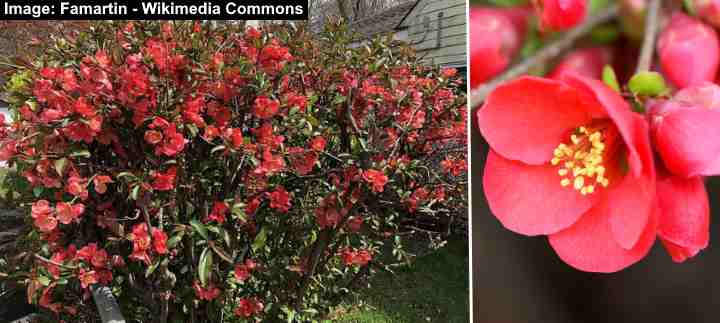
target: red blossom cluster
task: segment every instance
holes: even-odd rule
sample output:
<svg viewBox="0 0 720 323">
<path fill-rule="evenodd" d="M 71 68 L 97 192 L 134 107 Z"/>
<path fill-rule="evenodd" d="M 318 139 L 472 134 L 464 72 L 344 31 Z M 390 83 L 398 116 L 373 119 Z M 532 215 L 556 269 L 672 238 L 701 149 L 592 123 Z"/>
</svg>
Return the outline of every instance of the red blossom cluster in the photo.
<svg viewBox="0 0 720 323">
<path fill-rule="evenodd" d="M 73 295 L 95 284 L 109 285 L 135 301 L 147 302 L 145 291 L 153 290 L 148 310 L 157 311 L 163 298 L 179 308 L 195 307 L 195 314 L 220 313 L 218 298 L 236 305 L 236 316 L 261 320 L 264 315 L 281 316 L 279 298 L 296 304 L 294 298 L 317 292 L 318 287 L 289 292 L 284 286 L 300 289 L 295 280 L 313 284 L 323 281 L 329 269 L 316 263 L 338 264 L 325 258 L 341 259 L 348 265 L 367 265 L 379 239 L 389 238 L 388 228 L 396 228 L 399 217 L 438 196 L 461 196 L 462 188 L 446 183 L 447 172 L 458 175 L 466 170 L 465 153 L 451 152 L 440 174 L 428 173 L 429 156 L 445 155 L 447 147 L 466 144 L 466 105 L 457 71 L 419 66 L 411 52 L 398 53 L 377 45 L 378 52 L 368 53 L 343 44 L 358 59 L 337 61 L 330 54 L 340 48 L 326 45 L 339 39 L 321 39 L 285 25 L 261 29 L 186 22 L 96 22 L 79 37 L 58 37 L 66 50 L 46 50 L 38 60 L 41 67 L 21 70 L 11 77 L 10 99 L 17 116 L 10 125 L 0 118 L 0 160 L 9 163 L 26 179 L 32 206 L 30 214 L 37 233 L 32 252 L 50 258 L 55 265 L 33 260 L 29 273 L 41 266 L 48 269 L 50 278 L 40 272 L 29 288 L 29 297 L 63 315 L 75 310 L 72 295 L 59 302 L 61 291 Z M 377 61 L 377 55 L 395 58 L 373 67 L 361 62 Z M 303 261 L 305 270 L 288 272 L 287 265 Z M 242 288 L 227 282 L 232 272 Z M 86 246 L 75 252 L 75 241 L 87 242 Z M 363 250 L 351 247 L 363 240 Z M 78 283 L 57 285 L 60 279 Z M 214 317 L 204 316 L 199 320 L 216 321 Z"/>
</svg>

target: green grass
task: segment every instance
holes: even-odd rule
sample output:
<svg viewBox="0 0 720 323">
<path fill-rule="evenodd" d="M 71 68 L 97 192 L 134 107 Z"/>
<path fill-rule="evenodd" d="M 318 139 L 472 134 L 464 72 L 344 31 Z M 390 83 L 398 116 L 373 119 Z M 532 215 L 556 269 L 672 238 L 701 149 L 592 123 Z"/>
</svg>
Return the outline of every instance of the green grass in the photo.
<svg viewBox="0 0 720 323">
<path fill-rule="evenodd" d="M 443 248 L 431 254 L 418 258 L 413 265 L 397 269 L 395 277 L 388 273 L 380 273 L 371 279 L 371 288 L 363 291 L 353 304 L 348 305 L 346 313 L 337 313 L 335 322 L 351 323 L 401 323 L 432 322 L 465 323 L 469 321 L 468 243 L 462 239 L 453 239 Z"/>
</svg>

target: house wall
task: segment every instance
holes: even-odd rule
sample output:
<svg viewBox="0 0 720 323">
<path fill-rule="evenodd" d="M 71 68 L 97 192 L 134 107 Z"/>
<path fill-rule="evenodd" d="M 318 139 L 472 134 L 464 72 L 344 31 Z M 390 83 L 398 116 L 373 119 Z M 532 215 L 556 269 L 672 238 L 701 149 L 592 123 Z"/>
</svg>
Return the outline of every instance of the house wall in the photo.
<svg viewBox="0 0 720 323">
<path fill-rule="evenodd" d="M 407 28 L 408 40 L 412 42 L 419 55 L 432 64 L 447 66 L 466 67 L 466 25 L 466 0 L 421 0 L 402 22 L 400 28 Z"/>
</svg>

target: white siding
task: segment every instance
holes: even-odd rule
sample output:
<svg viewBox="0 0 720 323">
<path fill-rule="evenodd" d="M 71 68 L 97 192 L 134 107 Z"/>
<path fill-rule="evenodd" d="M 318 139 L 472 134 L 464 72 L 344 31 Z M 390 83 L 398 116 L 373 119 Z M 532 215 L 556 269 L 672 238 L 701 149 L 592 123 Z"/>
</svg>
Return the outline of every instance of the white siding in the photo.
<svg viewBox="0 0 720 323">
<path fill-rule="evenodd" d="M 418 55 L 432 64 L 459 67 L 466 66 L 466 37 L 467 33 L 466 8 L 466 0 L 421 0 L 401 24 L 400 28 L 407 28 L 408 39 L 418 51 Z"/>
</svg>

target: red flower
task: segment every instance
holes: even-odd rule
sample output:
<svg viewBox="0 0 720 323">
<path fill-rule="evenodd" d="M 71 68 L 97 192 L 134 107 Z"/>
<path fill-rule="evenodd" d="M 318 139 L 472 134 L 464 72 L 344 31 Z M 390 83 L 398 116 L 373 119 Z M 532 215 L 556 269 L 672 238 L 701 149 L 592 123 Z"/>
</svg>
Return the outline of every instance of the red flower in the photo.
<svg viewBox="0 0 720 323">
<path fill-rule="evenodd" d="M 358 250 L 354 250 L 349 248 L 345 248 L 341 253 L 343 261 L 346 266 L 356 265 L 363 266 L 367 265 L 372 259 L 372 255 L 368 250 L 362 249 Z"/>
<path fill-rule="evenodd" d="M 242 130 L 237 128 L 230 128 L 226 130 L 226 138 L 231 144 L 232 148 L 237 150 L 241 148 L 243 148 L 242 147 L 244 143 L 243 137 Z"/>
<path fill-rule="evenodd" d="M 720 3 L 716 0 L 691 0 L 690 5 L 694 10 L 698 17 L 699 17 L 706 21 L 715 27 L 720 27 Z"/>
<path fill-rule="evenodd" d="M 377 193 L 384 192 L 384 187 L 388 181 L 388 177 L 384 173 L 383 171 L 371 169 L 363 172 L 362 176 L 365 181 L 372 185 L 372 190 Z"/>
<path fill-rule="evenodd" d="M 60 223 L 66 224 L 70 224 L 73 220 L 78 219 L 80 215 L 84 212 L 84 204 L 75 204 L 73 205 L 69 203 L 61 202 L 56 205 L 57 219 Z"/>
<path fill-rule="evenodd" d="M 164 231 L 156 228 L 152 228 L 152 240 L 154 251 L 158 254 L 168 254 L 167 243 L 167 236 Z"/>
<path fill-rule="evenodd" d="M 713 138 L 720 138 L 720 86 L 710 83 L 705 83 L 684 89 L 676 93 L 672 100 L 661 102 L 651 106 L 649 111 L 652 129 L 652 138 L 656 149 L 659 153 L 665 166 L 674 174 L 684 177 L 720 175 L 720 141 Z"/>
<path fill-rule="evenodd" d="M 361 216 L 354 216 L 350 218 L 349 218 L 347 222 L 347 225 L 349 229 L 353 232 L 359 232 L 362 228 L 362 227 L 364 220 Z"/>
<path fill-rule="evenodd" d="M 34 220 L 34 224 L 40 231 L 45 233 L 53 231 L 57 226 L 58 221 L 53 214 L 54 210 L 50 206 L 48 200 L 39 200 L 32 205 L 31 211 L 31 215 Z"/>
<path fill-rule="evenodd" d="M 597 79 L 602 79 L 602 72 L 605 65 L 610 64 L 612 54 L 608 47 L 592 47 L 590 48 L 578 49 L 566 55 L 562 60 L 548 75 L 549 78 L 561 80 L 564 74 L 571 73 L 576 73 L 582 76 Z"/>
<path fill-rule="evenodd" d="M 145 132 L 144 137 L 145 141 L 152 145 L 155 145 L 161 142 L 163 138 L 163 136 L 161 132 L 154 130 L 149 130 Z"/>
<path fill-rule="evenodd" d="M 309 174 L 313 169 L 318 161 L 318 157 L 317 153 L 313 152 L 306 152 L 304 153 L 299 153 L 291 154 L 291 162 L 293 167 L 299 175 L 303 176 Z"/>
<path fill-rule="evenodd" d="M 253 271 L 254 271 L 256 267 L 256 263 L 252 260 L 250 259 L 246 259 L 244 264 L 240 264 L 236 265 L 234 272 L 236 277 L 238 281 L 243 282 L 249 278 L 252 272 Z"/>
<path fill-rule="evenodd" d="M 491 149 L 486 162 L 483 187 L 492 213 L 510 230 L 527 235 L 549 235 L 549 241 L 561 259 L 578 269 L 597 272 L 611 272 L 620 270 L 638 261 L 646 255 L 655 238 L 657 218 L 655 196 L 655 170 L 648 134 L 648 125 L 641 115 L 634 113 L 620 95 L 599 81 L 568 74 L 562 81 L 531 77 L 522 77 L 500 86 L 489 95 L 484 105 L 478 112 L 478 124 Z"/>
<path fill-rule="evenodd" d="M 277 172 L 282 171 L 285 167 L 285 162 L 283 157 L 279 155 L 273 155 L 269 149 L 265 149 L 263 153 L 263 160 L 260 166 L 254 172 L 255 174 L 266 175 L 271 175 Z"/>
<path fill-rule="evenodd" d="M 215 287 L 214 285 L 210 283 L 207 288 L 201 286 L 199 281 L 193 281 L 193 288 L 195 291 L 197 298 L 201 300 L 211 301 L 219 296 L 221 292 L 219 288 Z"/>
<path fill-rule="evenodd" d="M 95 190 L 98 194 L 103 194 L 107 191 L 107 187 L 106 184 L 114 182 L 112 180 L 109 176 L 105 175 L 94 176 L 93 182 Z"/>
<path fill-rule="evenodd" d="M 176 167 L 171 167 L 164 173 L 158 172 L 153 175 L 153 179 L 152 188 L 159 191 L 168 191 L 174 189 L 175 185 L 176 173 L 177 172 Z"/>
<path fill-rule="evenodd" d="M 260 313 L 264 310 L 264 306 L 262 302 L 255 298 L 241 298 L 239 301 L 238 306 L 235 310 L 235 314 L 240 317 L 249 318 L 254 316 Z"/>
<path fill-rule="evenodd" d="M 541 12 L 539 14 L 541 18 L 541 26 L 550 30 L 556 31 L 560 31 L 572 28 L 582 22 L 586 14 L 586 0 L 544 0 L 536 2 L 539 4 L 538 10 Z"/>
<path fill-rule="evenodd" d="M 465 159 L 456 159 L 448 157 L 441 162 L 441 166 L 444 171 L 453 175 L 454 176 L 459 176 L 464 173 L 467 169 L 467 163 Z"/>
<path fill-rule="evenodd" d="M 226 214 L 228 213 L 229 209 L 228 205 L 222 201 L 215 202 L 211 212 L 207 217 L 206 222 L 214 221 L 220 224 L 224 223 L 226 219 Z"/>
<path fill-rule="evenodd" d="M 664 75 L 679 88 L 696 85 L 704 81 L 713 81 L 717 73 L 720 62 L 720 45 L 715 30 L 696 19 L 676 11 L 659 37 L 657 46 L 660 62 Z"/>
<path fill-rule="evenodd" d="M 288 106 L 292 107 L 296 107 L 298 108 L 300 112 L 304 112 L 306 110 L 307 104 L 307 99 L 305 96 L 296 94 L 291 92 L 287 94 L 286 98 Z"/>
<path fill-rule="evenodd" d="M 320 152 L 324 151 L 326 145 L 326 141 L 323 137 L 319 136 L 313 138 L 310 142 L 310 148 L 316 152 Z"/>
<path fill-rule="evenodd" d="M 253 111 L 255 116 L 261 119 L 267 119 L 272 117 L 278 113 L 280 106 L 280 102 L 269 98 L 264 96 L 258 96 L 255 100 Z"/>
<path fill-rule="evenodd" d="M 151 239 L 148 233 L 147 226 L 145 223 L 138 223 L 133 227 L 132 232 L 128 237 L 133 243 L 133 251 L 129 258 L 139 261 L 141 261 L 149 265 L 151 261 L 148 253 L 147 252 L 151 247 Z"/>
<path fill-rule="evenodd" d="M 89 271 L 84 270 L 86 269 L 81 268 L 78 277 L 81 283 L 82 288 L 85 289 L 94 284 L 98 283 L 98 277 L 96 271 L 93 270 Z"/>
<path fill-rule="evenodd" d="M 283 186 L 278 186 L 275 191 L 268 193 L 267 194 L 270 200 L 270 207 L 278 210 L 284 213 L 288 211 L 291 206 L 290 197 L 289 193 L 288 193 Z"/>
<path fill-rule="evenodd" d="M 173 123 L 163 131 L 164 139 L 160 145 L 156 146 L 155 152 L 157 156 L 158 155 L 162 154 L 166 156 L 171 157 L 176 155 L 183 150 L 185 145 L 187 141 L 180 132 L 178 132 L 176 127 Z"/>
<path fill-rule="evenodd" d="M 108 255 L 106 251 L 98 247 L 96 243 L 91 243 L 77 251 L 76 255 L 77 259 L 83 260 L 91 264 L 97 268 L 102 268 L 106 267 L 109 259 Z"/>
<path fill-rule="evenodd" d="M 88 185 L 87 179 L 80 177 L 76 175 L 72 175 L 68 180 L 65 190 L 67 192 L 74 196 L 79 197 L 83 200 L 86 200 L 88 197 L 87 185 Z"/>
</svg>

